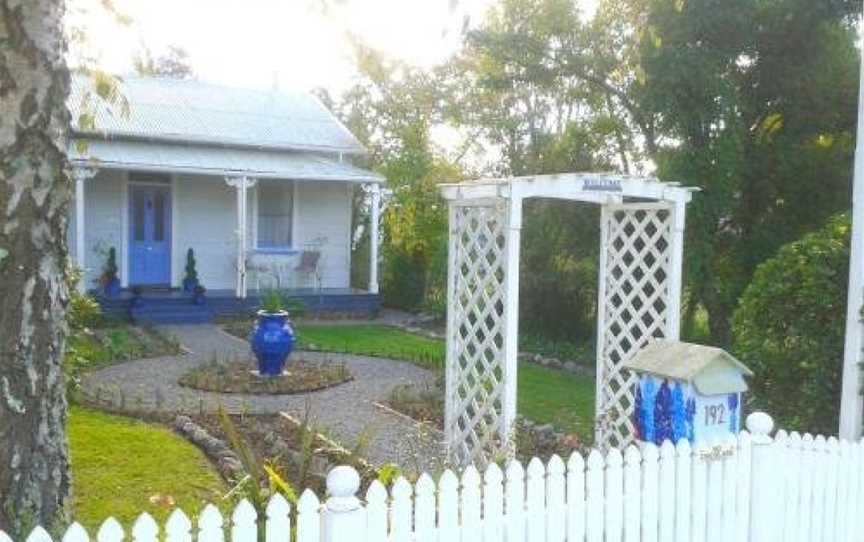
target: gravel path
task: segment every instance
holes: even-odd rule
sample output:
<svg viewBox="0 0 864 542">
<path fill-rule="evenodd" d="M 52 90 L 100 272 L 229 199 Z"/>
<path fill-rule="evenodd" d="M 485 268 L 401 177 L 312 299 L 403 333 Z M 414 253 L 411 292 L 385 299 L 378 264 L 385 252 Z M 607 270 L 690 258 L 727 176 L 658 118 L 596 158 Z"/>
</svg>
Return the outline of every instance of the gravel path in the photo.
<svg viewBox="0 0 864 542">
<path fill-rule="evenodd" d="M 272 414 L 283 411 L 302 418 L 308 405 L 312 419 L 319 429 L 350 449 L 361 439 L 369 441 L 365 454 L 373 464 L 394 462 L 409 470 L 419 469 L 433 471 L 440 465 L 441 454 L 440 435 L 421 434 L 416 425 L 407 419 L 376 407 L 372 403 L 385 401 L 394 387 L 401 384 L 432 385 L 435 377 L 432 372 L 406 362 L 365 356 L 307 352 L 300 353 L 304 359 L 345 364 L 354 377 L 353 381 L 323 391 L 293 395 L 253 395 L 206 392 L 181 387 L 177 380 L 190 369 L 213 359 L 230 359 L 236 355 L 251 355 L 247 342 L 229 335 L 213 325 L 161 326 L 160 331 L 175 335 L 188 354 L 132 361 L 112 366 L 87 374 L 83 380 L 83 392 L 92 398 L 113 403 L 117 408 L 126 409 L 177 412 L 215 411 L 221 404 L 229 413 Z"/>
</svg>

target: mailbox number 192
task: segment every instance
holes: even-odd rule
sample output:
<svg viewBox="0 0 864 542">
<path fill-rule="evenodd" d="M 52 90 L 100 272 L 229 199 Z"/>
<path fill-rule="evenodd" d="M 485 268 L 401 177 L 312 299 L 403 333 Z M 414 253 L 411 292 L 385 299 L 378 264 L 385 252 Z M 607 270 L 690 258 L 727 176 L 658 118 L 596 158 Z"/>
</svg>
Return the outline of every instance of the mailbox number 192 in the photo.
<svg viewBox="0 0 864 542">
<path fill-rule="evenodd" d="M 721 404 L 716 405 L 707 405 L 704 407 L 705 413 L 705 426 L 716 425 L 721 425 L 726 423 L 724 418 L 725 412 L 725 406 Z"/>
</svg>

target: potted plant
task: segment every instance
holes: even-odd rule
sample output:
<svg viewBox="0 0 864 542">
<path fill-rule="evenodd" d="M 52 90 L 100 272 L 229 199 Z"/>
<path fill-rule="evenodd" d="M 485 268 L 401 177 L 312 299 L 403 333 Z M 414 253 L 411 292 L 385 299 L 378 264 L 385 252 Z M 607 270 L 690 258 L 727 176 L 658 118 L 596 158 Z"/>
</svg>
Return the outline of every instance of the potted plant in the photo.
<svg viewBox="0 0 864 542">
<path fill-rule="evenodd" d="M 206 288 L 200 284 L 196 285 L 193 291 L 193 303 L 197 305 L 203 305 L 207 302 L 205 298 Z"/>
<path fill-rule="evenodd" d="M 261 376 L 281 376 L 285 363 L 294 346 L 296 339 L 293 329 L 289 320 L 289 314 L 285 309 L 285 304 L 282 294 L 277 290 L 270 290 L 263 295 L 261 301 L 261 309 L 257 313 L 257 319 L 252 331 L 250 338 L 252 349 L 258 361 L 258 368 Z"/>
<path fill-rule="evenodd" d="M 131 307 L 137 308 L 143 306 L 143 299 L 142 295 L 144 290 L 139 286 L 135 286 L 131 289 L 133 296 L 131 302 Z"/>
<path fill-rule="evenodd" d="M 99 280 L 103 294 L 107 297 L 112 298 L 119 296 L 121 289 L 121 285 L 117 275 L 118 271 L 116 260 L 116 251 L 113 246 L 108 249 L 106 265 L 105 266 Z"/>
<path fill-rule="evenodd" d="M 183 280 L 183 288 L 186 293 L 194 293 L 195 289 L 199 284 L 198 274 L 196 267 L 196 262 L 193 249 L 189 248 L 187 251 L 187 261 L 185 269 L 186 274 Z"/>
</svg>

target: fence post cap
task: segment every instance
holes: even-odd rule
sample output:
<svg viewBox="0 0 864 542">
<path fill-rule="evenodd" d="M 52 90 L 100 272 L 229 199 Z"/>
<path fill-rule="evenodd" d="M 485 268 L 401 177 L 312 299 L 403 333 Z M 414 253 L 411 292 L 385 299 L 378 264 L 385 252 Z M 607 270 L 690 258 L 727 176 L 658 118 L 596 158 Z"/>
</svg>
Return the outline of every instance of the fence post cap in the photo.
<svg viewBox="0 0 864 542">
<path fill-rule="evenodd" d="M 345 512 L 354 510 L 360 507 L 360 502 L 356 495 L 360 487 L 360 477 L 356 470 L 349 466 L 338 466 L 331 470 L 326 479 L 326 485 L 328 493 L 330 497 L 327 501 L 327 508 L 332 511 L 341 512 Z"/>
<path fill-rule="evenodd" d="M 752 435 L 769 435 L 774 427 L 774 421 L 767 413 L 761 412 L 754 412 L 747 416 L 746 421 L 746 426 Z"/>
</svg>

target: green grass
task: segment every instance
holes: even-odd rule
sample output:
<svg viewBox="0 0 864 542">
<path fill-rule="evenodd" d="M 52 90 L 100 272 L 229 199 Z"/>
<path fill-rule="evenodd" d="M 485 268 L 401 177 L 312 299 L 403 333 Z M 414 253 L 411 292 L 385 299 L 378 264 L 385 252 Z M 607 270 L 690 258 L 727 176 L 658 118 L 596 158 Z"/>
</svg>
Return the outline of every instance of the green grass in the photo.
<svg viewBox="0 0 864 542">
<path fill-rule="evenodd" d="M 80 407 L 71 407 L 68 426 L 73 482 L 75 519 L 85 526 L 93 536 L 104 519 L 112 515 L 128 528 L 141 512 L 147 511 L 162 525 L 173 508 L 167 501 L 169 497 L 190 516 L 198 513 L 205 502 L 217 502 L 227 490 L 222 480 L 200 450 L 166 428 L 132 419 L 108 414 Z"/>
<path fill-rule="evenodd" d="M 573 374 L 528 363 L 520 363 L 519 368 L 517 390 L 517 406 L 519 414 L 539 423 L 550 423 L 566 431 L 579 434 L 583 439 L 593 440 L 595 393 L 594 378 Z"/>
<path fill-rule="evenodd" d="M 564 430 L 578 433 L 585 438 L 590 438 L 593 429 L 595 384 L 592 378 L 522 362 L 519 367 L 517 388 L 519 413 L 538 423 L 551 423 Z M 442 368 L 445 350 L 443 341 L 425 338 L 395 328 L 379 325 L 341 326 L 314 325 L 306 326 L 297 326 L 301 349 L 311 344 L 320 350 L 361 354 L 407 360 L 428 368 Z"/>
<path fill-rule="evenodd" d="M 351 353 L 406 360 L 428 368 L 436 368 L 443 367 L 445 349 L 442 341 L 430 339 L 409 333 L 396 328 L 381 325 L 333 326 L 300 324 L 298 328 L 299 348 L 307 348 L 312 344 L 316 350 Z"/>
</svg>

